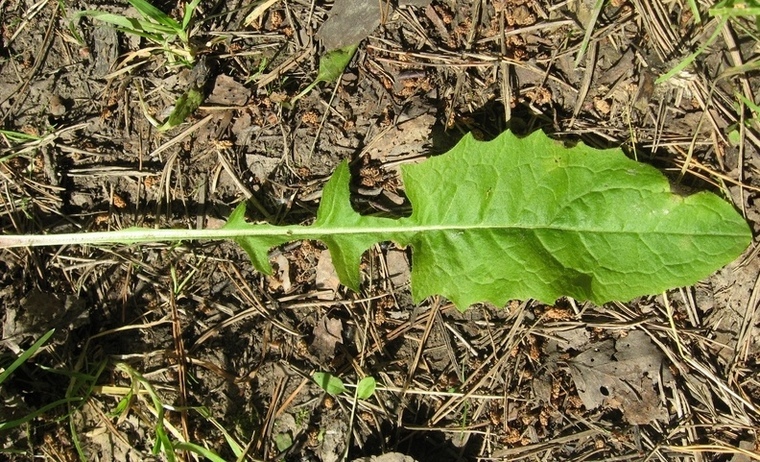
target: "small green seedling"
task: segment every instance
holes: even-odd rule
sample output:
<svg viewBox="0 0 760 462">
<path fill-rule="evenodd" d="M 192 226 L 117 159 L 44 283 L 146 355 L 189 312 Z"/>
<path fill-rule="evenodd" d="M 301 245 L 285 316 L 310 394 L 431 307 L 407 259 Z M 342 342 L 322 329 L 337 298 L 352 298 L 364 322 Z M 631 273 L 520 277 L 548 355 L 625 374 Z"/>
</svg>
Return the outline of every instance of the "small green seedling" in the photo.
<svg viewBox="0 0 760 462">
<path fill-rule="evenodd" d="M 701 14 L 699 10 L 699 6 L 697 4 L 696 0 L 687 0 L 686 4 L 687 3 L 692 13 L 695 23 L 697 23 L 698 24 L 702 22 Z"/>
<path fill-rule="evenodd" d="M 129 0 L 130 4 L 136 9 L 141 17 L 137 19 L 115 14 L 92 10 L 83 11 L 78 14 L 89 17 L 113 25 L 118 31 L 145 38 L 157 46 L 166 53 L 172 63 L 176 62 L 188 66 L 194 62 L 196 51 L 190 40 L 191 26 L 192 19 L 200 0 L 195 0 L 185 5 L 183 17 L 181 22 L 174 19 L 145 0 Z"/>
<path fill-rule="evenodd" d="M 350 427 L 348 431 L 348 440 L 346 443 L 346 448 L 342 456 L 342 460 L 346 460 L 348 455 L 349 446 L 357 404 L 361 400 L 367 400 L 374 395 L 376 387 L 376 380 L 370 376 L 366 376 L 356 386 L 354 392 L 354 398 L 351 410 L 350 421 Z M 340 378 L 326 372 L 315 372 L 311 377 L 324 391 L 333 396 L 337 396 L 343 393 L 348 393 L 348 391 Z"/>
<path fill-rule="evenodd" d="M 326 372 L 315 372 L 312 376 L 312 380 L 327 393 L 333 396 L 337 396 L 343 393 L 348 393 L 348 390 L 345 386 L 343 381 L 338 377 Z M 362 379 L 355 387 L 354 397 L 360 400 L 367 400 L 374 394 L 376 387 L 376 381 L 373 377 L 369 376 Z"/>
<path fill-rule="evenodd" d="M 176 64 L 191 67 L 195 61 L 196 49 L 190 39 L 192 20 L 200 0 L 195 0 L 185 5 L 183 17 L 181 22 L 177 21 L 145 0 L 129 0 L 130 4 L 136 9 L 141 17 L 137 19 L 115 14 L 91 10 L 79 12 L 79 16 L 86 16 L 113 25 L 118 31 L 145 38 L 157 46 L 167 57 L 171 66 Z M 160 131 L 166 131 L 184 122 L 202 103 L 204 96 L 200 88 L 196 85 L 192 85 L 177 100 L 172 111 L 166 120 L 162 122 L 155 119 L 148 109 L 139 90 L 138 95 L 143 112 L 149 122 Z"/>
</svg>

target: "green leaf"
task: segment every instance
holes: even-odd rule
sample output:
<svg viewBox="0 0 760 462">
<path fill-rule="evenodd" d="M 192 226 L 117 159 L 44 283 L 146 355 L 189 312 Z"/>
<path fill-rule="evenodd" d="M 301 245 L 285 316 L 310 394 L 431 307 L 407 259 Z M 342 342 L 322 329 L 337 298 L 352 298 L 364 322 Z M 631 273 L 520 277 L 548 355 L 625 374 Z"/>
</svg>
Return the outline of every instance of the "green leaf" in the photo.
<svg viewBox="0 0 760 462">
<path fill-rule="evenodd" d="M 128 410 L 134 396 L 134 390 L 130 389 L 128 393 L 120 399 L 115 408 L 109 412 L 108 411 L 108 416 L 113 418 L 118 417 L 125 413 Z"/>
<path fill-rule="evenodd" d="M 0 129 L 0 135 L 8 138 L 14 141 L 37 141 L 42 139 L 42 137 L 21 132 L 17 131 L 9 130 L 4 130 Z"/>
<path fill-rule="evenodd" d="M 511 299 L 536 299 L 550 303 L 563 296 L 600 303 L 631 298 L 695 283 L 736 258 L 752 240 L 748 225 L 730 204 L 708 191 L 685 197 L 672 193 L 667 179 L 654 168 L 629 159 L 619 150 L 597 150 L 580 143 L 570 149 L 538 132 L 522 139 L 507 131 L 491 142 L 480 142 L 468 135 L 449 152 L 416 165 L 402 166 L 402 177 L 414 212 L 409 217 L 397 219 L 359 215 L 351 208 L 348 163 L 341 163 L 326 186 L 313 226 L 280 226 L 246 223 L 244 205 L 236 209 L 223 229 L 190 230 L 129 228 L 122 231 L 40 235 L 0 235 L 0 248 L 25 246 L 233 239 L 244 248 L 259 271 L 272 272 L 267 253 L 272 247 L 294 240 L 313 239 L 325 242 L 342 283 L 357 291 L 361 283 L 360 266 L 362 253 L 379 241 L 392 241 L 412 248 L 412 294 L 415 302 L 434 294 L 446 296 L 462 309 L 478 301 L 502 305 Z"/>
<path fill-rule="evenodd" d="M 315 86 L 321 82 L 329 83 L 337 80 L 342 74 L 347 66 L 350 62 L 358 48 L 358 44 L 354 44 L 338 49 L 329 51 L 320 58 L 319 69 L 318 75 L 314 81 L 293 99 L 293 103 L 310 92 Z"/>
<path fill-rule="evenodd" d="M 749 99 L 741 93 L 735 92 L 735 96 L 743 102 L 753 113 L 753 117 L 757 117 L 760 116 L 760 106 Z"/>
<path fill-rule="evenodd" d="M 345 47 L 327 52 L 320 58 L 319 69 L 316 82 L 334 82 L 339 78 L 353 57 L 358 47 L 358 44 L 354 44 Z"/>
<path fill-rule="evenodd" d="M 412 292 L 415 302 L 436 294 L 446 296 L 462 309 L 480 301 L 503 305 L 509 300 L 534 298 L 549 303 L 563 296 L 600 303 L 657 293 L 670 288 L 693 284 L 736 258 L 746 248 L 752 237 L 748 226 L 731 205 L 708 191 L 684 197 L 672 193 L 667 179 L 653 167 L 630 160 L 619 149 L 597 150 L 580 143 L 570 149 L 538 132 L 522 139 L 507 131 L 490 142 L 479 142 L 468 134 L 449 152 L 421 163 L 402 167 L 402 177 L 414 212 L 409 217 L 397 219 L 363 216 L 351 209 L 349 187 L 350 175 L 347 163 L 341 164 L 325 187 L 315 223 L 309 227 L 246 224 L 242 205 L 233 213 L 223 231 L 241 244 L 259 270 L 271 273 L 267 253 L 271 247 L 296 239 L 320 239 L 327 245 L 342 283 L 357 291 L 360 285 L 360 263 L 363 252 L 379 241 L 393 241 L 413 249 Z"/>
<path fill-rule="evenodd" d="M 361 400 L 365 400 L 369 398 L 374 394 L 376 387 L 376 381 L 373 377 L 369 376 L 364 378 L 358 383 L 356 391 L 356 397 Z"/>
<path fill-rule="evenodd" d="M 734 146 L 738 146 L 741 142 L 741 136 L 740 132 L 736 129 L 734 129 L 728 132 L 728 139 L 731 145 Z"/>
<path fill-rule="evenodd" d="M 136 19 L 130 18 L 120 15 L 94 10 L 85 10 L 77 13 L 76 17 L 86 16 L 117 26 L 123 29 L 128 29 L 141 30 L 140 22 Z"/>
<path fill-rule="evenodd" d="M 283 452 L 289 448 L 293 445 L 293 440 L 290 434 L 284 432 L 276 434 L 273 438 L 276 447 L 279 452 Z"/>
<path fill-rule="evenodd" d="M 316 372 L 311 376 L 317 385 L 330 395 L 335 396 L 347 391 L 341 379 L 326 372 Z"/>
<path fill-rule="evenodd" d="M 172 111 L 164 124 L 157 128 L 160 131 L 166 131 L 184 122 L 201 104 L 204 98 L 203 93 L 197 88 L 193 87 L 178 98 Z"/>
</svg>

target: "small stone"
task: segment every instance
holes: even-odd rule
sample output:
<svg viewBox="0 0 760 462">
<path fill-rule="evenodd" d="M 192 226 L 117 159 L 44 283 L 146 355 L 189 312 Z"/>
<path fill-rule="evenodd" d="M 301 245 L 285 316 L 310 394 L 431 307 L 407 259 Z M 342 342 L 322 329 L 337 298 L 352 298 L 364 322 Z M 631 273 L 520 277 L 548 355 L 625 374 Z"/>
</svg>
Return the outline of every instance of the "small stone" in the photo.
<svg viewBox="0 0 760 462">
<path fill-rule="evenodd" d="M 67 111 L 67 105 L 64 99 L 57 95 L 52 95 L 49 100 L 49 111 L 52 116 L 56 117 L 60 117 L 64 115 Z"/>
</svg>

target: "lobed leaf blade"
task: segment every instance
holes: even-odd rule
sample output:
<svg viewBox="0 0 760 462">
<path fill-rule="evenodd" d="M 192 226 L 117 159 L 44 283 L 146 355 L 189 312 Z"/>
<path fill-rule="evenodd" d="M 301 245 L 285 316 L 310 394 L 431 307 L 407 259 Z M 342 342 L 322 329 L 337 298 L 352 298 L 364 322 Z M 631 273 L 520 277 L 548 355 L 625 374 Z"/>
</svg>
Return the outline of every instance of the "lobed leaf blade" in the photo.
<svg viewBox="0 0 760 462">
<path fill-rule="evenodd" d="M 507 131 L 491 142 L 478 142 L 468 135 L 448 154 L 403 169 L 404 181 L 414 212 L 407 220 L 415 227 L 447 226 L 449 230 L 418 234 L 404 243 L 413 247 L 412 291 L 416 301 L 433 294 L 445 295 L 461 308 L 483 300 L 502 305 L 510 299 L 535 298 L 549 303 L 564 295 L 598 303 L 635 297 L 697 282 L 740 255 L 752 238 L 748 226 L 729 204 L 709 192 L 683 197 L 671 193 L 668 180 L 653 167 L 630 160 L 619 150 L 597 150 L 580 143 L 570 149 L 538 132 L 522 139 Z M 457 177 L 465 179 L 462 185 L 447 180 L 455 166 Z M 447 198 L 445 205 L 428 198 Z"/>
<path fill-rule="evenodd" d="M 281 245 L 293 240 L 288 233 L 287 227 L 279 227 L 267 224 L 250 224 L 245 221 L 246 203 L 244 202 L 236 207 L 230 215 L 226 223 L 222 229 L 228 230 L 239 231 L 239 235 L 232 239 L 245 250 L 255 268 L 259 271 L 267 275 L 272 275 L 272 268 L 269 260 L 268 253 L 271 248 Z M 260 230 L 265 227 L 270 227 L 272 232 L 268 235 L 262 235 L 258 234 L 254 236 L 246 235 L 246 231 L 252 229 L 256 229 Z"/>
<path fill-rule="evenodd" d="M 395 219 L 361 216 L 350 207 L 350 173 L 346 163 L 341 164 L 325 187 L 316 222 L 310 227 L 290 227 L 276 236 L 238 238 L 259 269 L 268 269 L 266 251 L 272 246 L 296 239 L 319 239 L 327 244 L 342 283 L 355 290 L 359 288 L 361 255 L 379 241 L 393 241 L 412 248 L 412 295 L 416 301 L 435 294 L 450 298 L 461 310 L 479 301 L 503 305 L 509 300 L 534 298 L 549 303 L 565 295 L 599 304 L 613 300 L 626 300 L 676 287 L 693 284 L 733 260 L 746 248 L 751 238 L 749 226 L 729 203 L 706 191 L 686 197 L 673 194 L 666 178 L 653 167 L 630 160 L 619 150 L 596 150 L 581 143 L 569 148 L 539 132 L 522 139 L 507 131 L 492 141 L 481 143 L 468 134 L 450 152 L 415 165 L 402 166 L 403 181 L 414 212 L 410 217 Z M 237 213 L 229 221 L 242 230 L 251 227 Z"/>
</svg>

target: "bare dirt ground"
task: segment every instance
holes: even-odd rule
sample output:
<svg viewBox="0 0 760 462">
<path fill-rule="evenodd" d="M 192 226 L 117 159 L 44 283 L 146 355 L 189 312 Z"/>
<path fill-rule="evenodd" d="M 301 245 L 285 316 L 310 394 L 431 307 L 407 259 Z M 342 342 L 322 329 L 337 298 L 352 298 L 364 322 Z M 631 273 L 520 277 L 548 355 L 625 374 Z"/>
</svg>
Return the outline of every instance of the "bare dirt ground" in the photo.
<svg viewBox="0 0 760 462">
<path fill-rule="evenodd" d="M 168 452 L 152 453 L 161 421 L 170 441 L 193 443 L 216 452 L 224 460 L 342 460 L 398 452 L 420 461 L 477 460 L 648 460 L 740 461 L 760 460 L 760 312 L 757 307 L 760 263 L 755 242 L 742 258 L 696 286 L 601 307 L 564 298 L 549 306 L 526 300 L 500 307 L 475 305 L 462 314 L 443 298 L 411 303 L 407 252 L 388 243 L 365 254 L 363 291 L 357 294 L 338 285 L 323 245 L 300 241 L 272 251 L 273 277 L 256 273 L 242 250 L 232 243 L 48 248 L 3 250 L 0 259 L 0 301 L 3 317 L 0 367 L 5 367 L 51 327 L 56 335 L 0 387 L 0 454 L 12 460 L 164 460 Z M 318 34 L 333 5 L 319 1 L 269 1 L 249 26 L 244 23 L 257 4 L 201 1 L 189 32 L 195 63 L 184 67 L 145 40 L 75 13 L 94 9 L 138 17 L 127 3 L 0 0 L 0 225 L 5 233 L 51 233 L 118 229 L 133 226 L 172 228 L 219 227 L 237 203 L 250 200 L 253 219 L 305 224 L 313 220 L 323 184 L 341 159 L 352 160 L 358 210 L 409 213 L 395 167 L 448 149 L 467 131 L 487 140 L 508 128 L 524 134 L 540 129 L 554 137 L 601 147 L 623 147 L 630 156 L 655 165 L 685 187 L 714 190 L 730 199 L 757 231 L 760 209 L 757 204 L 760 124 L 741 98 L 756 103 L 757 27 L 742 18 L 723 23 L 705 14 L 699 25 L 686 2 L 653 0 L 609 1 L 597 12 L 594 1 L 440 0 L 380 4 L 380 25 L 365 40 L 337 83 L 323 83 L 294 104 L 288 102 L 314 80 L 325 42 L 348 36 L 351 24 Z M 355 405 L 350 393 L 331 398 L 309 378 L 314 371 L 331 372 L 350 385 L 369 375 L 379 382 L 375 395 Z M 165 121 L 178 97 L 193 84 L 202 89 L 205 101 L 182 125 L 160 133 L 145 115 Z M 662 84 L 654 81 L 708 41 L 710 45 L 684 70 Z M 158 2 L 154 5 L 178 19 L 185 4 Z M 200 457 L 178 450 L 180 459 Z"/>
</svg>

